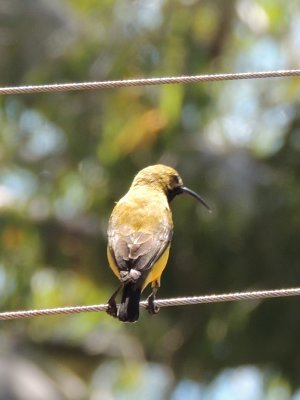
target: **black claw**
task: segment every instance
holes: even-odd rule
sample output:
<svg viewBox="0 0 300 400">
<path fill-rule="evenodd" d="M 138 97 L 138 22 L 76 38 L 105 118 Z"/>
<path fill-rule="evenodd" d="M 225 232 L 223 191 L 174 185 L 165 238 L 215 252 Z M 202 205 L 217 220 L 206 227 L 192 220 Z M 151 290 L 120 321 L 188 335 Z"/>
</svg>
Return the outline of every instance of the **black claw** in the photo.
<svg viewBox="0 0 300 400">
<path fill-rule="evenodd" d="M 111 317 L 117 318 L 118 308 L 117 310 L 117 305 L 115 301 L 116 300 L 111 298 L 108 302 L 108 307 L 106 311 L 108 315 L 113 316 Z"/>
<path fill-rule="evenodd" d="M 109 298 L 107 305 L 108 303 L 107 311 L 106 309 L 107 314 L 115 318 L 117 318 L 118 314 L 118 308 L 115 299 L 116 296 L 120 290 L 122 286 L 122 284 L 113 294 L 110 299 Z"/>
<path fill-rule="evenodd" d="M 160 309 L 159 307 L 155 305 L 155 296 L 153 293 L 147 298 L 148 306 L 147 304 L 146 308 L 149 313 L 149 314 L 154 315 L 158 313 Z"/>
</svg>

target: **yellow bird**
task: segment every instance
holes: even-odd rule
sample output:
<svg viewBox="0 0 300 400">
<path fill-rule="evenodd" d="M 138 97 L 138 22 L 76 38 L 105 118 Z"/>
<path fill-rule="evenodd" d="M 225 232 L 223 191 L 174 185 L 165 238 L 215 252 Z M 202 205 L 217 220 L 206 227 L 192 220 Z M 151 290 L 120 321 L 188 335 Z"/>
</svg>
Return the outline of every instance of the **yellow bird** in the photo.
<svg viewBox="0 0 300 400">
<path fill-rule="evenodd" d="M 108 230 L 108 241 L 107 254 L 110 268 L 121 282 L 121 286 L 113 294 L 108 302 L 107 313 L 125 322 L 136 322 L 139 317 L 139 303 L 142 292 L 148 284 L 152 282 L 152 292 L 148 299 L 148 312 L 154 314 L 158 312 L 158 308 L 154 304 L 155 296 L 160 284 L 161 275 L 167 263 L 173 231 L 172 215 L 169 204 L 176 195 L 186 193 L 194 197 L 210 210 L 206 203 L 198 194 L 184 186 L 181 178 L 176 170 L 164 165 L 154 165 L 142 169 L 135 177 L 127 194 L 119 200 L 114 208 L 109 221 Z M 117 307 L 115 298 L 121 288 L 123 289 L 120 306 Z"/>
</svg>

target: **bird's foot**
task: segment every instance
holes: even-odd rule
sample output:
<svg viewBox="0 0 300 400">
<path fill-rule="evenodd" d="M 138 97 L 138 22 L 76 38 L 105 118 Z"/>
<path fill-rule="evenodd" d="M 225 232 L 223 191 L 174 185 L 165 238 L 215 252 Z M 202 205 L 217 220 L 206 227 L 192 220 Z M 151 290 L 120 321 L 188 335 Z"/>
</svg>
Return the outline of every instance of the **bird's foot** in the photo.
<svg viewBox="0 0 300 400">
<path fill-rule="evenodd" d="M 111 316 L 115 318 L 117 318 L 118 310 L 116 302 L 114 298 L 110 298 L 107 304 L 108 304 L 108 306 L 106 310 L 106 313 Z"/>
<path fill-rule="evenodd" d="M 117 289 L 112 295 L 108 301 L 108 306 L 106 310 L 107 314 L 115 318 L 119 317 L 118 316 L 118 308 L 115 299 L 118 293 L 122 287 L 122 285 L 117 288 Z"/>
<path fill-rule="evenodd" d="M 159 307 L 155 305 L 155 295 L 152 293 L 147 299 L 148 304 L 147 304 L 146 308 L 149 313 L 149 314 L 154 315 L 158 313 L 160 309 Z"/>
</svg>

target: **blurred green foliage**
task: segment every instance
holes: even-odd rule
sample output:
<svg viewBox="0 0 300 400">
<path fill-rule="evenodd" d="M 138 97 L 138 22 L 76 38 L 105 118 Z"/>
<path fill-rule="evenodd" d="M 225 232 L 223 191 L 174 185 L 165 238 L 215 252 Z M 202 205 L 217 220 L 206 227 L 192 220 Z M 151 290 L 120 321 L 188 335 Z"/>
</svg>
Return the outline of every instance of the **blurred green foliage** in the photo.
<svg viewBox="0 0 300 400">
<path fill-rule="evenodd" d="M 159 294 L 163 297 L 298 286 L 300 281 L 300 161 L 299 79 L 269 79 L 256 81 L 177 85 L 103 90 L 71 93 L 8 96 L 0 98 L 0 302 L 2 311 L 106 302 L 117 284 L 106 262 L 106 225 L 114 202 L 123 195 L 137 170 L 154 163 L 166 163 L 178 169 L 186 185 L 204 195 L 215 211 L 210 215 L 188 198 L 176 199 L 173 205 L 175 231 L 169 265 L 164 274 Z M 136 325 L 123 325 L 102 313 L 2 322 L 0 334 L 2 338 L 0 368 L 10 362 L 12 368 L 0 377 L 0 399 L 25 399 L 26 385 L 19 393 L 8 383 L 12 376 L 23 387 L 24 376 L 35 383 L 35 392 L 30 392 L 30 399 L 141 398 L 148 390 L 154 390 L 148 399 L 178 398 L 181 389 L 188 396 L 187 381 L 219 384 L 215 375 L 226 368 L 251 364 L 266 372 L 264 390 L 271 396 L 279 388 L 289 396 L 299 385 L 300 358 L 296 351 L 300 335 L 299 298 L 184 307 L 164 309 L 153 319 L 144 312 Z M 0 2 L 0 73 L 2 86 L 258 70 L 289 68 L 298 66 L 300 13 L 297 1 L 239 0 L 234 1 L 158 0 L 146 2 L 68 0 L 47 2 L 39 0 Z"/>
</svg>

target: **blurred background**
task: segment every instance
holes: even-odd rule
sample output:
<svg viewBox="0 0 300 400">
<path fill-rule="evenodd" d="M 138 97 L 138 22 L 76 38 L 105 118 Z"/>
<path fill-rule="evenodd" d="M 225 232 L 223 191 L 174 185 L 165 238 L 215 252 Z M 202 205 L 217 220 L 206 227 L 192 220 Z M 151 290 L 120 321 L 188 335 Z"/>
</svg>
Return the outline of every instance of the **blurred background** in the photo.
<svg viewBox="0 0 300 400">
<path fill-rule="evenodd" d="M 159 298 L 300 286 L 300 153 L 299 78 L 272 79 L 100 90 L 71 93 L 1 96 L 0 101 L 0 304 L 1 311 L 74 305 L 105 303 L 119 283 L 107 267 L 106 252 L 106 231 L 108 218 L 115 202 L 124 194 L 137 171 L 150 164 L 164 163 L 177 168 L 187 186 L 199 192 L 214 209 L 212 215 L 187 196 L 176 199 L 172 205 L 175 228 L 171 256 L 163 277 Z M 213 400 L 300 399 L 300 299 L 295 298 L 165 308 L 154 318 L 143 312 L 138 324 L 123 324 L 102 313 L 94 313 L 0 322 L 0 400 L 130 399 Z M 0 2 L 0 66 L 1 86 L 234 72 L 299 68 L 300 10 L 297 0 L 201 0 L 103 1 L 87 0 L 12 0 Z"/>
</svg>

